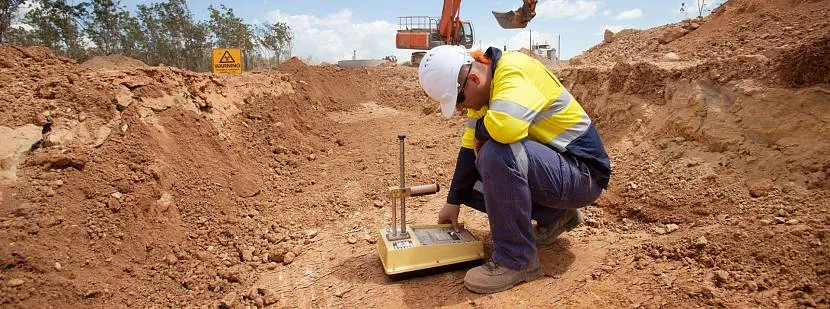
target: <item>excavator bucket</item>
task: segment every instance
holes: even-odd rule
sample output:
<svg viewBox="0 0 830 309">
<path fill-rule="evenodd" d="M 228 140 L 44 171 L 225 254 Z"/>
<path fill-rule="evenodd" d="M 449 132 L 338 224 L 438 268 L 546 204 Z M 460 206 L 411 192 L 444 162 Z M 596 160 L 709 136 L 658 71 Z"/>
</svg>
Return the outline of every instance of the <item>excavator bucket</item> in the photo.
<svg viewBox="0 0 830 309">
<path fill-rule="evenodd" d="M 493 11 L 493 15 L 499 23 L 502 28 L 507 29 L 524 28 L 528 24 L 520 25 L 513 24 L 513 20 L 516 16 L 516 12 L 511 11 L 507 12 L 499 12 Z"/>
<path fill-rule="evenodd" d="M 500 12 L 492 11 L 492 13 L 502 28 L 506 29 L 525 28 L 527 25 L 536 15 L 535 10 L 537 0 L 523 0 L 523 6 L 514 11 Z"/>
</svg>

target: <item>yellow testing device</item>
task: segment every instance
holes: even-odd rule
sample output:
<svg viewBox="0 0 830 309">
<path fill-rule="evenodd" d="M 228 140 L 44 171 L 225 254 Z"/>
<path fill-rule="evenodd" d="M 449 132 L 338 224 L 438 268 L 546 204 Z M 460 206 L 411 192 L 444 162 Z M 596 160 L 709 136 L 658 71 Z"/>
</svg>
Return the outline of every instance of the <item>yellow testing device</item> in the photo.
<svg viewBox="0 0 830 309">
<path fill-rule="evenodd" d="M 389 187 L 388 196 L 391 202 L 392 214 L 391 227 L 381 228 L 378 236 L 377 249 L 386 274 L 393 275 L 420 270 L 476 260 L 485 258 L 482 242 L 462 226 L 460 232 L 455 232 L 450 224 L 415 225 L 411 226 L 406 225 L 405 201 L 407 197 L 427 195 L 437 193 L 440 189 L 437 184 L 431 184 L 407 187 L 405 183 L 404 152 L 406 134 L 398 134 L 400 145 L 400 186 Z M 401 216 L 399 228 L 396 223 L 397 201 L 400 201 Z"/>
</svg>

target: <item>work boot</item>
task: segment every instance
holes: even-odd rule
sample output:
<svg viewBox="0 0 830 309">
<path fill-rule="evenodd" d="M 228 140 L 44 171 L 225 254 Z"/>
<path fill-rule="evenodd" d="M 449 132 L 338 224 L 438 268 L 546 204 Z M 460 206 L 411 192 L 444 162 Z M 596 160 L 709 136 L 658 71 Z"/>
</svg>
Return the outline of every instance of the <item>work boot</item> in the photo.
<svg viewBox="0 0 830 309">
<path fill-rule="evenodd" d="M 553 243 L 563 232 L 572 230 L 578 226 L 584 221 L 584 217 L 581 211 L 577 209 L 566 209 L 562 215 L 552 224 L 549 226 L 541 226 L 537 225 L 535 230 L 536 238 L 536 245 L 547 245 Z"/>
<path fill-rule="evenodd" d="M 466 273 L 464 280 L 465 287 L 474 292 L 483 294 L 499 292 L 509 289 L 522 282 L 528 282 L 536 279 L 542 275 L 541 268 L 538 262 L 532 266 L 522 270 L 512 270 L 498 264 L 491 260 L 482 265 L 471 269 Z"/>
</svg>

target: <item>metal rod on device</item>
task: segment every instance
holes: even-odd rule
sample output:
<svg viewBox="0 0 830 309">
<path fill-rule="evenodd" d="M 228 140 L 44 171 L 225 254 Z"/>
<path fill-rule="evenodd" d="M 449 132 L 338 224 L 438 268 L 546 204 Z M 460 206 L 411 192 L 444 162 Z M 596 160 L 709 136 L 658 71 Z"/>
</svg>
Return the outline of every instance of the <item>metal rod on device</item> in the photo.
<svg viewBox="0 0 830 309">
<path fill-rule="evenodd" d="M 403 191 L 406 185 L 405 182 L 405 142 L 406 134 L 401 133 L 397 135 L 400 142 L 400 163 L 399 161 L 400 169 L 400 189 Z M 401 208 L 401 227 L 400 231 L 402 235 L 406 235 L 406 228 L 405 201 L 406 197 L 402 194 L 400 198 Z"/>
<path fill-rule="evenodd" d="M 395 198 L 391 198 L 392 221 L 391 222 L 392 227 L 391 228 L 391 235 L 393 236 L 397 236 L 397 220 L 396 215 L 397 207 L 396 203 Z"/>
</svg>

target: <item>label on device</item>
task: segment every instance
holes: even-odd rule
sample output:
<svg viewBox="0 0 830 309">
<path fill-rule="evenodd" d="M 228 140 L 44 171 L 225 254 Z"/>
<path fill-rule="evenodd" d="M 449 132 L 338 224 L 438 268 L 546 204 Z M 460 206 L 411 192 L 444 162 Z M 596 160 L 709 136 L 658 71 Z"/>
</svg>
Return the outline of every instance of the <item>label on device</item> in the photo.
<svg viewBox="0 0 830 309">
<path fill-rule="evenodd" d="M 402 241 L 398 241 L 393 243 L 392 245 L 394 249 L 403 249 L 410 248 L 414 245 L 413 244 L 411 240 L 406 240 Z"/>
</svg>

